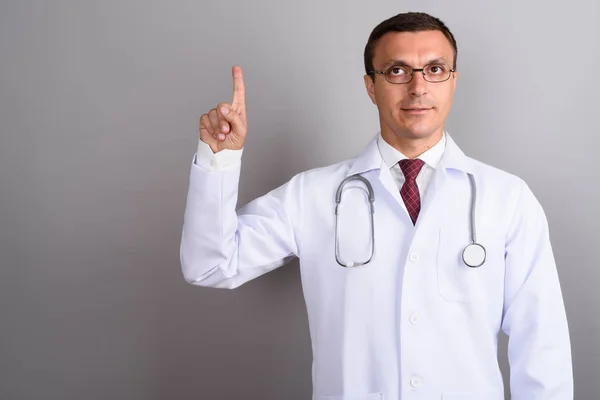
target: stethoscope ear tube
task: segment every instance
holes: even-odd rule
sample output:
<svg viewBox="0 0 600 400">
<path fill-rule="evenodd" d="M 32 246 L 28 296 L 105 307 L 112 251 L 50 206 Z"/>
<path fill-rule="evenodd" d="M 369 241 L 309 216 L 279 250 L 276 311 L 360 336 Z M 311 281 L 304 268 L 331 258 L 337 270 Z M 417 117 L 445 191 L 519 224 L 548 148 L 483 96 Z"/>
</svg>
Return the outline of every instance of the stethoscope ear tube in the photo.
<svg viewBox="0 0 600 400">
<path fill-rule="evenodd" d="M 341 198 L 343 190 L 346 184 L 347 183 L 354 180 L 359 180 L 364 183 L 367 188 L 369 202 L 372 204 L 375 198 L 374 191 L 370 182 L 365 178 L 359 174 L 355 174 L 348 177 L 343 180 L 338 187 L 336 192 L 335 201 L 338 206 L 341 202 Z M 336 214 L 337 212 L 337 206 L 336 208 Z"/>
<path fill-rule="evenodd" d="M 335 254 L 336 262 L 341 266 L 347 268 L 362 266 L 368 264 L 372 259 L 374 255 L 375 232 L 374 229 L 374 199 L 375 201 L 374 191 L 370 182 L 365 178 L 359 174 L 355 174 L 348 177 L 343 180 L 337 188 L 335 200 L 336 204 L 335 209 Z M 338 209 L 341 204 L 342 193 L 345 185 L 349 182 L 354 180 L 358 180 L 364 183 L 367 189 L 370 207 L 371 231 L 371 253 L 368 259 L 364 261 L 354 262 L 345 262 L 340 258 L 339 253 L 338 217 L 339 209 Z"/>
<path fill-rule="evenodd" d="M 472 174 L 468 173 L 471 189 L 471 212 L 470 216 L 471 234 L 471 243 L 464 248 L 462 255 L 463 262 L 469 267 L 473 268 L 477 268 L 483 265 L 486 259 L 486 250 L 481 244 L 477 243 L 476 226 L 475 214 L 477 201 L 476 197 L 477 193 L 475 180 Z"/>
</svg>

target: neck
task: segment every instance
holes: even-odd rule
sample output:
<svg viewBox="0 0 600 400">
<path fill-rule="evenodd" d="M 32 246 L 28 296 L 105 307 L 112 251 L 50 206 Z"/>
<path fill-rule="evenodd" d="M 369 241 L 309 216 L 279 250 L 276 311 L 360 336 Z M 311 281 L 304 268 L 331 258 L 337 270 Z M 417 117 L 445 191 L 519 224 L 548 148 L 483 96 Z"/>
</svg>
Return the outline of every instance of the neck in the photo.
<svg viewBox="0 0 600 400">
<path fill-rule="evenodd" d="M 382 129 L 381 133 L 384 140 L 407 157 L 411 159 L 416 158 L 434 146 L 441 140 L 443 133 L 443 128 L 426 137 L 417 137 L 419 138 L 412 137 L 400 136 L 389 130 Z"/>
</svg>

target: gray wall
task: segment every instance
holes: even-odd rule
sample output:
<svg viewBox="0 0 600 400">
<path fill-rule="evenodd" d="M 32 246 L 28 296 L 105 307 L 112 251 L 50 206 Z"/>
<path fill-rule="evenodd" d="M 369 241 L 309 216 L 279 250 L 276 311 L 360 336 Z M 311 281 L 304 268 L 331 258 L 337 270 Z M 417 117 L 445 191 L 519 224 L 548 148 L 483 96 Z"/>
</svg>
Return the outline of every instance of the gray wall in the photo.
<svg viewBox="0 0 600 400">
<path fill-rule="evenodd" d="M 598 0 L 481 2 L 476 0 L 351 2 L 339 0 L 269 1 L 1 1 L 0 14 L 0 399 L 307 399 L 310 395 L 310 341 L 296 262 L 229 292 L 188 286 L 181 277 L 178 252 L 190 162 L 196 146 L 198 117 L 221 101 L 231 101 L 230 66 L 239 63 L 245 71 L 250 130 L 243 165 L 240 201 L 244 203 L 282 183 L 301 170 L 337 162 L 358 152 L 378 129 L 376 110 L 363 88 L 362 50 L 370 31 L 379 21 L 404 10 L 428 10 L 448 23 L 459 41 L 459 79 L 454 108 L 447 127 L 468 155 L 522 176 L 531 186 L 547 212 L 566 303 L 572 337 L 577 399 L 600 399 L 600 293 L 598 154 L 600 142 L 597 124 L 600 91 L 599 10 Z"/>
</svg>

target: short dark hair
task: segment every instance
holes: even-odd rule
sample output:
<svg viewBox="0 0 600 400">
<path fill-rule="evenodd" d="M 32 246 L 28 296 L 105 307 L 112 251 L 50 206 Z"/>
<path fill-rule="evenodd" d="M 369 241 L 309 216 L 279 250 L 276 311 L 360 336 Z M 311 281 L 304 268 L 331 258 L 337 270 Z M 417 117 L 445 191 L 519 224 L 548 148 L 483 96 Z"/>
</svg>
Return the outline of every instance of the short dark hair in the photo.
<svg viewBox="0 0 600 400">
<path fill-rule="evenodd" d="M 366 74 L 372 77 L 374 50 L 379 39 L 387 33 L 392 32 L 402 32 L 439 31 L 448 39 L 454 50 L 453 68 L 456 69 L 457 59 L 457 44 L 453 35 L 447 26 L 439 19 L 423 12 L 409 12 L 396 15 L 382 22 L 374 28 L 370 35 L 364 51 L 364 61 Z"/>
</svg>

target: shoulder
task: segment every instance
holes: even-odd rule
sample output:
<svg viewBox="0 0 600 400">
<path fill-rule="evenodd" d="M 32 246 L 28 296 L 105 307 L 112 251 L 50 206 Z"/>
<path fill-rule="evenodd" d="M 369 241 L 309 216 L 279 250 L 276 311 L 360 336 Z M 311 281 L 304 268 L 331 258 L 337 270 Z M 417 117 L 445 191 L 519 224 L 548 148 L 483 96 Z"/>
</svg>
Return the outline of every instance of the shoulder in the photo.
<svg viewBox="0 0 600 400">
<path fill-rule="evenodd" d="M 524 179 L 517 175 L 469 157 L 477 184 L 477 188 L 486 192 L 489 196 L 493 196 L 502 207 L 506 210 L 507 214 L 514 224 L 518 219 L 523 218 L 536 219 L 545 222 L 546 217 L 542 206 L 529 185 Z"/>
<path fill-rule="evenodd" d="M 335 179 L 346 175 L 350 169 L 352 164 L 352 160 L 344 160 L 344 161 L 324 166 L 313 168 L 305 171 L 300 174 L 305 182 L 321 182 L 326 181 L 330 179 Z"/>
<path fill-rule="evenodd" d="M 471 166 L 471 170 L 476 181 L 477 188 L 490 194 L 498 199 L 501 199 L 507 207 L 514 206 L 522 196 L 524 191 L 531 192 L 526 182 L 520 176 L 483 162 L 470 157 L 467 157 Z"/>
<path fill-rule="evenodd" d="M 320 187 L 326 187 L 332 184 L 339 184 L 341 180 L 347 177 L 357 159 L 358 156 L 356 157 L 349 158 L 339 162 L 313 168 L 300 172 L 293 178 L 305 186 L 313 187 L 316 185 Z"/>
<path fill-rule="evenodd" d="M 515 188 L 519 189 L 523 182 L 521 178 L 515 174 L 467 156 L 468 159 L 473 171 L 474 176 L 483 184 L 492 185 L 502 189 Z"/>
</svg>

